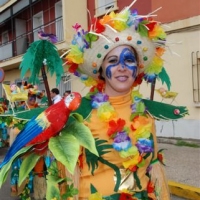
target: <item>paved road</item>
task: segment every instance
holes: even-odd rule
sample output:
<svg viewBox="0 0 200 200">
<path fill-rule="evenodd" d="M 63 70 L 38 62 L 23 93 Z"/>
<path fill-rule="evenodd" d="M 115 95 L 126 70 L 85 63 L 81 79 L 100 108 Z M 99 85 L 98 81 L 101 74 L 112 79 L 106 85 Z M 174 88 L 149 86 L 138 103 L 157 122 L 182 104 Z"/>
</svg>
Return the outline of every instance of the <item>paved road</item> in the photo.
<svg viewBox="0 0 200 200">
<path fill-rule="evenodd" d="M 179 147 L 171 144 L 159 143 L 159 148 L 166 149 L 165 154 L 166 162 L 166 172 L 168 179 L 177 182 L 197 187 L 200 187 L 200 183 L 199 179 L 200 175 L 200 148 L 184 147 Z M 0 200 L 18 200 L 18 198 L 16 197 L 11 197 L 10 194 L 10 189 L 9 180 L 7 180 L 7 181 L 0 190 Z M 0 162 L 1 162 L 4 156 L 7 149 L 5 148 L 1 148 L 0 151 Z M 184 200 L 183 198 L 172 196 L 171 200 Z"/>
</svg>

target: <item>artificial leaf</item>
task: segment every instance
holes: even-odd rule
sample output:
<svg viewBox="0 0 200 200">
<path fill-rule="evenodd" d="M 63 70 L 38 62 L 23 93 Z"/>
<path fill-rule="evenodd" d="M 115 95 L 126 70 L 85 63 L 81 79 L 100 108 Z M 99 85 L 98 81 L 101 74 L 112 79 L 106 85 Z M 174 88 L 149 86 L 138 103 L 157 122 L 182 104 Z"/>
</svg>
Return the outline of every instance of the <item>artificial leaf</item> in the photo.
<svg viewBox="0 0 200 200">
<path fill-rule="evenodd" d="M 85 36 L 86 41 L 89 43 L 91 49 L 92 42 L 97 40 L 98 39 L 97 35 L 91 33 L 87 33 Z"/>
<path fill-rule="evenodd" d="M 168 90 L 170 90 L 171 84 L 170 78 L 166 71 L 164 67 L 163 66 L 162 70 L 158 75 L 159 79 L 160 78 L 162 82 L 162 84 L 166 83 Z"/>
<path fill-rule="evenodd" d="M 20 150 L 12 157 L 8 163 L 4 165 L 0 171 L 0 189 L 2 185 L 5 181 L 7 177 L 8 172 L 12 164 L 12 163 L 16 158 L 22 154 L 23 154 L 29 150 L 31 147 L 32 149 L 32 146 L 29 146 L 25 147 Z"/>
<path fill-rule="evenodd" d="M 98 162 L 101 156 L 109 152 L 109 151 L 107 150 L 112 148 L 112 145 L 109 144 L 108 145 L 106 140 L 102 140 L 96 139 L 95 142 L 96 142 L 96 146 L 99 156 L 99 157 L 91 152 L 87 149 L 85 151 L 86 157 L 86 161 L 88 165 L 89 168 L 91 168 L 91 173 L 94 174 L 94 170 L 98 167 Z"/>
<path fill-rule="evenodd" d="M 52 200 L 56 199 L 57 200 L 61 200 L 60 195 L 60 191 L 58 185 L 59 184 L 55 184 L 55 185 L 47 181 L 47 185 L 46 198 L 48 200 Z"/>
<path fill-rule="evenodd" d="M 98 156 L 98 153 L 96 149 L 95 142 L 95 141 L 91 132 L 89 128 L 82 123 L 78 122 L 79 121 L 74 121 L 62 130 L 62 134 L 65 135 L 71 134 L 77 139 L 80 144 L 80 145 L 84 147 L 97 156 Z"/>
<path fill-rule="evenodd" d="M 31 75 L 29 79 L 29 82 L 34 84 L 39 82 L 38 78 L 40 73 L 43 66 L 43 63 L 45 60 L 47 68 L 47 72 L 50 72 L 51 76 L 55 73 L 56 73 L 56 85 L 58 85 L 61 79 L 61 76 L 64 72 L 62 64 L 62 60 L 59 55 L 55 45 L 50 42 L 46 40 L 39 40 L 32 43 L 23 57 L 19 68 L 21 69 L 21 77 L 23 78 L 29 69 Z"/>
<path fill-rule="evenodd" d="M 79 143 L 75 137 L 73 135 L 69 134 L 62 134 L 58 136 L 51 138 L 49 142 L 49 148 L 53 154 L 55 158 L 63 164 L 67 168 L 69 172 L 73 174 L 75 167 L 76 166 L 79 154 Z"/>
<path fill-rule="evenodd" d="M 97 190 L 92 183 L 91 185 L 90 183 L 90 188 L 91 194 L 93 194 L 97 192 Z"/>
<path fill-rule="evenodd" d="M 136 104 L 136 108 L 137 112 L 142 113 L 145 111 L 145 106 L 143 102 L 139 102 Z"/>
<path fill-rule="evenodd" d="M 81 115 L 78 113 L 71 113 L 70 116 L 77 120 L 79 122 L 83 122 L 83 118 L 82 115 Z"/>
<path fill-rule="evenodd" d="M 40 157 L 41 156 L 34 153 L 32 153 L 30 154 L 24 158 L 20 167 L 19 176 L 18 185 L 20 186 L 24 180 L 28 177 L 29 174 L 36 164 Z"/>
<path fill-rule="evenodd" d="M 143 21 L 139 23 L 138 26 L 137 31 L 141 36 L 148 37 L 148 30 L 146 26 L 144 25 L 148 23 L 148 21 Z"/>
</svg>

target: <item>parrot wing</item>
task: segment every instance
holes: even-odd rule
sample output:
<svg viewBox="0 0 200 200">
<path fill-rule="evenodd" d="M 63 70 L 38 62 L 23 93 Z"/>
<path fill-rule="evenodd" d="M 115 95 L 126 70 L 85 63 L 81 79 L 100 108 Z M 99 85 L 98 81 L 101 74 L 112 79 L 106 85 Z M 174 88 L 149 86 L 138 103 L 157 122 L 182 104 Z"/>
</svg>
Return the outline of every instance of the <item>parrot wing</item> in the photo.
<svg viewBox="0 0 200 200">
<path fill-rule="evenodd" d="M 22 148 L 34 138 L 38 135 L 43 131 L 45 127 L 43 127 L 40 125 L 39 124 L 37 119 L 38 119 L 38 117 L 30 120 L 26 125 L 23 130 L 19 133 L 11 146 L 8 151 L 3 161 L 0 165 L 0 169 L 7 163 L 8 163 L 13 156 Z"/>
</svg>

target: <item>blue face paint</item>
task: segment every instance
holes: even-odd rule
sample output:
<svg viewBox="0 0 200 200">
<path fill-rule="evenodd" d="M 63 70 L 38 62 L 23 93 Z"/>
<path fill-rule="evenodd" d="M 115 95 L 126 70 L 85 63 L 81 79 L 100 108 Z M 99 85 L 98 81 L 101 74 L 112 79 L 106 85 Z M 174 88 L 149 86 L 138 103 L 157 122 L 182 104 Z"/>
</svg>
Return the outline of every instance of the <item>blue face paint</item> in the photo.
<svg viewBox="0 0 200 200">
<path fill-rule="evenodd" d="M 110 58 L 109 63 L 114 63 L 112 64 L 107 66 L 106 71 L 106 76 L 110 79 L 112 76 L 111 69 L 114 67 L 118 66 L 120 64 L 122 68 L 126 68 L 125 67 L 132 71 L 132 77 L 135 78 L 136 78 L 137 72 L 137 63 L 135 55 L 129 48 L 124 48 L 121 53 L 118 60 L 117 58 L 116 60 L 115 55 L 112 60 L 112 57 Z"/>
</svg>

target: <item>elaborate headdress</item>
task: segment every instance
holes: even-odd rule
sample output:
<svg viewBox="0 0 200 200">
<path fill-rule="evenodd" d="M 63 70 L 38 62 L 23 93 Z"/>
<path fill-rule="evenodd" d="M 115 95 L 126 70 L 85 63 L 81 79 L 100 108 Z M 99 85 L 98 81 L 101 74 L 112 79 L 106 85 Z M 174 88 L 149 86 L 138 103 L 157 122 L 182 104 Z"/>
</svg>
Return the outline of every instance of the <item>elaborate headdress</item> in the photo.
<svg viewBox="0 0 200 200">
<path fill-rule="evenodd" d="M 99 73 L 99 69 L 105 56 L 114 48 L 120 45 L 124 45 L 124 44 L 132 46 L 137 52 L 139 59 L 139 76 L 137 77 L 143 78 L 148 82 L 152 82 L 155 78 L 159 78 L 168 85 L 168 89 L 170 86 L 170 81 L 168 76 L 163 67 L 163 61 L 161 57 L 165 50 L 166 35 L 160 24 L 152 19 L 152 13 L 145 16 L 139 15 L 136 10 L 131 11 L 130 8 L 135 1 L 128 7 L 124 8 L 121 12 L 117 13 L 112 12 L 109 14 L 104 16 L 100 19 L 93 19 L 90 31 L 84 31 L 79 24 L 75 24 L 73 27 L 76 31 L 70 47 L 70 50 L 65 58 L 68 67 L 68 71 L 79 77 L 84 81 L 86 85 L 91 85 L 96 84 L 92 81 L 98 80 Z"/>
</svg>

